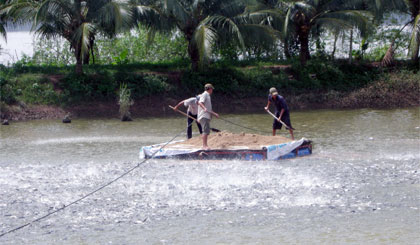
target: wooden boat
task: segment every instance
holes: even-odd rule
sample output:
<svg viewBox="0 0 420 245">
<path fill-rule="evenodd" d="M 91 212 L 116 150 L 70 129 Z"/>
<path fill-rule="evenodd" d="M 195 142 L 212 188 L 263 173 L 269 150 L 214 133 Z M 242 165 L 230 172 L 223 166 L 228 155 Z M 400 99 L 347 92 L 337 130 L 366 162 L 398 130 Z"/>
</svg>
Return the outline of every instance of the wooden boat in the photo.
<svg viewBox="0 0 420 245">
<path fill-rule="evenodd" d="M 263 160 L 276 160 L 292 158 L 304 156 L 312 154 L 312 142 L 304 138 L 297 140 L 291 140 L 278 136 L 264 136 L 252 134 L 234 134 L 226 132 L 210 135 L 208 141 L 211 150 L 202 150 L 200 145 L 201 141 L 201 137 L 196 137 L 189 140 L 179 141 L 168 144 L 164 143 L 160 144 L 142 147 L 140 151 L 140 159 L 146 159 L 152 158 L 159 159 L 232 159 L 256 161 Z"/>
</svg>

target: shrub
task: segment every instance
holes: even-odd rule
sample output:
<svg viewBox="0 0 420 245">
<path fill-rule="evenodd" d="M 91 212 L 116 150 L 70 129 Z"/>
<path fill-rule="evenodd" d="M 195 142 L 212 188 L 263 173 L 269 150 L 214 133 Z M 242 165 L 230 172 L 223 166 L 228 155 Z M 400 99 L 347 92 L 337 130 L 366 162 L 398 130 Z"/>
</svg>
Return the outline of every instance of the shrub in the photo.
<svg viewBox="0 0 420 245">
<path fill-rule="evenodd" d="M 86 73 L 82 75 L 72 74 L 68 75 L 61 81 L 60 86 L 63 90 L 65 95 L 65 102 L 70 104 L 82 101 L 101 100 L 110 100 L 115 99 L 116 96 L 115 93 L 117 89 L 117 84 L 114 79 L 110 72 L 105 70 L 100 70 L 94 74 L 92 71 Z"/>
<path fill-rule="evenodd" d="M 160 75 L 153 74 L 131 73 L 120 72 L 115 75 L 117 79 L 127 84 L 127 88 L 131 90 L 133 98 L 137 99 L 142 98 L 148 96 L 160 94 L 169 92 L 175 89 L 167 83 L 168 78 L 164 76 Z"/>
<path fill-rule="evenodd" d="M 127 87 L 127 84 L 123 83 L 125 84 L 120 84 L 120 88 L 118 93 L 118 97 L 119 97 L 118 103 L 120 107 L 119 109 L 120 117 L 122 121 L 131 121 L 132 119 L 131 120 L 130 106 L 134 104 L 133 100 L 131 98 L 131 89 L 130 91 Z"/>
<path fill-rule="evenodd" d="M 256 69 L 243 70 L 243 79 L 241 79 L 240 92 L 245 95 L 256 96 L 262 96 L 266 95 L 269 88 L 273 86 L 280 90 L 282 90 L 288 79 L 286 77 L 284 73 L 280 73 L 276 75 L 272 74 L 271 70 L 267 69 L 263 69 L 255 68 Z"/>
<path fill-rule="evenodd" d="M 236 95 L 240 90 L 239 82 L 240 74 L 234 70 L 227 68 L 222 69 L 212 69 L 205 72 L 197 72 L 189 71 L 184 73 L 181 79 L 181 89 L 178 91 L 186 92 L 191 95 L 194 95 L 203 91 L 204 91 L 204 85 L 207 83 L 212 83 L 217 91 L 218 94 L 225 94 Z"/>
<path fill-rule="evenodd" d="M 167 77 L 159 75 L 146 75 L 143 77 L 144 81 L 142 89 L 143 93 L 144 96 L 151 95 L 166 93 L 172 90 L 173 89 L 167 82 Z"/>
<path fill-rule="evenodd" d="M 12 104 L 20 101 L 24 102 L 28 104 L 59 104 L 61 99 L 60 95 L 55 92 L 53 87 L 43 75 L 37 74 L 26 74 L 18 76 L 12 78 L 8 78 L 4 76 L 0 77 L 0 83 L 1 89 L 0 96 L 2 101 L 7 104 Z"/>
</svg>

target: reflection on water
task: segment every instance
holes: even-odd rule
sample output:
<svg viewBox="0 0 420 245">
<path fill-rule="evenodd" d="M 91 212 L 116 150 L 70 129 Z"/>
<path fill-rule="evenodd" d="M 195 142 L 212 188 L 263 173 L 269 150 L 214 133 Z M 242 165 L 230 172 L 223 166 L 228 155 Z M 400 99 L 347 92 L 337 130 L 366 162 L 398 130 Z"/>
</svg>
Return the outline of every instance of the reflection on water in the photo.
<svg viewBox="0 0 420 245">
<path fill-rule="evenodd" d="M 419 108 L 393 110 L 366 110 L 293 112 L 292 124 L 297 128 L 295 138 L 305 137 L 314 141 L 314 151 L 312 156 L 275 162 L 148 160 L 135 171 L 90 197 L 40 222 L 0 238 L 1 244 L 167 244 L 225 244 L 260 243 L 264 244 L 297 243 L 415 244 L 420 242 L 418 231 L 420 224 L 420 180 L 418 171 L 420 166 L 420 131 Z M 138 152 L 141 146 L 167 141 L 185 129 L 185 119 L 178 118 L 140 119 L 126 123 L 115 120 L 74 120 L 70 125 L 51 120 L 22 122 L 1 127 L 0 176 L 0 233 L 16 227 L 69 203 L 113 179 L 139 163 Z M 226 119 L 245 126 L 270 132 L 271 118 L 265 114 L 255 115 L 221 115 Z M 214 119 L 212 127 L 235 132 L 251 132 Z M 282 131 L 283 135 L 288 136 L 288 132 Z"/>
</svg>

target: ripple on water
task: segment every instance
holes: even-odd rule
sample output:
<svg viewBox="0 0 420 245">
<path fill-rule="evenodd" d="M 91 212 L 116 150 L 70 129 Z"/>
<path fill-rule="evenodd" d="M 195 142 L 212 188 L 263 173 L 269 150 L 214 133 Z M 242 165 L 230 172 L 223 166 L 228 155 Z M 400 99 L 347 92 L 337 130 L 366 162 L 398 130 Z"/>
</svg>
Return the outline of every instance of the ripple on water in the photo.
<svg viewBox="0 0 420 245">
<path fill-rule="evenodd" d="M 339 244 L 348 243 L 370 243 L 409 244 L 420 240 L 418 236 L 420 200 L 420 163 L 418 130 L 413 127 L 418 125 L 417 110 L 387 111 L 325 111 L 294 113 L 293 121 L 306 123 L 296 132 L 314 141 L 314 155 L 307 157 L 275 162 L 150 160 L 120 180 L 87 198 L 46 219 L 7 236 L 0 243 L 9 244 L 146 244 L 168 243 L 172 244 L 259 243 L 263 244 L 292 243 L 308 244 L 315 243 Z M 3 132 L 0 156 L 0 232 L 16 227 L 70 203 L 114 179 L 138 164 L 138 152 L 141 146 L 167 141 L 184 124 L 184 120 L 155 120 L 150 123 L 139 121 L 132 124 L 121 124 L 117 121 L 95 121 L 93 125 L 81 122 L 70 125 L 55 124 L 47 125 L 34 122 L 10 125 L 10 132 Z M 381 124 L 392 115 L 405 118 L 401 121 L 394 121 Z M 253 119 L 266 123 L 266 115 L 254 115 Z M 390 125 L 399 129 L 384 132 Z M 237 116 L 239 120 L 247 120 L 247 116 Z M 16 129 L 15 138 L 11 131 Z M 169 130 L 162 134 L 162 128 Z"/>
</svg>

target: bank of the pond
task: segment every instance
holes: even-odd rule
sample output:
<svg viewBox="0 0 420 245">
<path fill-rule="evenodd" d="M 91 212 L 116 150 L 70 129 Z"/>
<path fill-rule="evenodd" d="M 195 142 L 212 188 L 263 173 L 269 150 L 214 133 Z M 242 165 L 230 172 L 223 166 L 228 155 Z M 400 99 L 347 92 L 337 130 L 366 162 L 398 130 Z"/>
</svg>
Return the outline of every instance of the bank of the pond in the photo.
<svg viewBox="0 0 420 245">
<path fill-rule="evenodd" d="M 354 91 L 345 93 L 343 92 L 331 91 L 324 93 L 308 93 L 297 95 L 283 94 L 287 101 L 291 110 L 332 109 L 382 108 L 402 108 L 416 106 L 420 106 L 420 98 L 419 94 L 420 88 L 420 80 L 416 80 L 413 77 L 409 78 L 400 74 L 392 74 L 390 79 L 382 79 L 375 82 L 370 85 Z M 1 118 L 13 121 L 39 119 L 62 119 L 66 114 L 70 113 L 72 118 L 83 117 L 114 118 L 119 118 L 119 106 L 116 101 L 90 101 L 68 106 L 28 105 L 21 103 L 13 105 L 2 105 Z M 163 96 L 152 96 L 136 100 L 130 109 L 131 114 L 133 118 L 173 116 L 177 114 L 169 108 L 168 105 L 175 105 L 184 98 L 177 96 L 171 97 L 167 95 Z M 224 95 L 218 95 L 216 90 L 212 97 L 213 109 L 219 113 L 261 113 L 267 102 L 266 96 L 253 97 L 235 98 Z"/>
<path fill-rule="evenodd" d="M 174 105 L 180 101 L 203 91 L 202 85 L 211 81 L 216 88 L 212 98 L 214 110 L 220 113 L 254 113 L 263 112 L 263 108 L 266 104 L 268 88 L 275 86 L 286 99 L 291 110 L 378 108 L 400 108 L 420 105 L 420 74 L 403 66 L 395 67 L 391 70 L 385 70 L 373 65 L 361 65 L 335 64 L 326 62 L 319 64 L 315 62 L 300 70 L 298 66 L 290 65 L 278 66 L 218 68 L 202 73 L 185 70 L 172 71 L 168 70 L 158 71 L 151 70 L 141 71 L 134 67 L 123 67 L 118 71 L 117 67 L 93 67 L 89 73 L 81 76 L 41 70 L 29 70 L 28 66 L 22 71 L 16 68 L 0 68 L 1 97 L 0 104 L 1 119 L 12 121 L 21 120 L 62 118 L 69 112 L 73 118 L 82 117 L 119 117 L 119 106 L 117 102 L 117 93 L 123 84 L 130 89 L 133 102 L 130 111 L 133 118 L 170 116 L 175 114 L 167 105 Z"/>
</svg>

